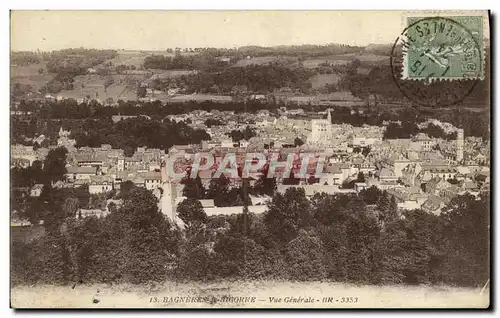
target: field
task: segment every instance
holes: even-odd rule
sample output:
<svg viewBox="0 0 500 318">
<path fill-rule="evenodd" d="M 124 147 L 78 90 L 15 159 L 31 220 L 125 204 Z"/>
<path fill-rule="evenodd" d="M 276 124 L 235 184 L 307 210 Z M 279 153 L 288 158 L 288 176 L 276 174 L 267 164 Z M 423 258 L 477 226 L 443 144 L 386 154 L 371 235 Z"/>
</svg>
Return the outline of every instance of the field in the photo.
<svg viewBox="0 0 500 318">
<path fill-rule="evenodd" d="M 202 283 L 178 283 L 170 282 L 155 286 L 145 286 L 124 284 L 116 285 L 77 285 L 74 289 L 70 286 L 16 286 L 11 289 L 11 303 L 14 308 L 27 308 L 31 307 L 54 308 L 84 307 L 93 308 L 108 308 L 112 307 L 133 308 L 149 307 L 154 308 L 218 308 L 222 307 L 287 308 L 312 307 L 319 308 L 480 308 L 486 308 L 489 304 L 489 289 L 485 290 L 482 294 L 480 288 L 461 288 L 434 286 L 361 286 L 322 282 L 314 283 L 300 283 L 280 281 L 238 281 L 234 282 Z M 189 303 L 175 297 L 205 297 Z M 313 302 L 290 302 L 288 297 L 308 299 Z M 272 302 L 269 297 L 282 298 L 281 302 Z M 239 297 L 248 297 L 245 302 Z M 96 303 L 92 302 L 94 298 L 100 301 Z M 251 302 L 251 297 L 255 297 L 255 301 Z"/>
<path fill-rule="evenodd" d="M 134 66 L 137 68 L 141 67 L 143 63 L 145 57 L 149 55 L 149 54 L 141 52 L 142 51 L 118 51 L 118 55 L 116 58 L 108 60 L 104 63 L 112 62 L 114 66 L 123 65 L 130 66 Z"/>
<path fill-rule="evenodd" d="M 341 77 L 337 74 L 317 74 L 310 78 L 309 81 L 312 85 L 313 90 L 314 89 L 323 87 L 328 84 L 338 84 L 339 81 Z"/>
<path fill-rule="evenodd" d="M 150 55 L 159 55 L 170 56 L 170 57 L 174 56 L 174 53 L 168 53 L 164 51 L 141 51 L 123 50 L 119 50 L 116 58 L 105 61 L 104 65 L 105 64 L 111 61 L 114 66 L 123 65 L 130 66 L 134 66 L 139 69 L 143 63 L 145 58 Z M 181 55 L 187 56 L 196 55 L 199 53 L 191 52 L 182 52 Z"/>
<path fill-rule="evenodd" d="M 327 57 L 326 57 L 310 59 L 305 60 L 302 62 L 304 67 L 307 68 L 314 68 L 319 67 L 320 64 L 324 63 L 328 63 L 334 65 L 346 65 L 351 62 L 350 61 L 349 59 L 335 59 L 335 56 Z"/>
<path fill-rule="evenodd" d="M 173 97 L 169 99 L 169 101 L 174 102 L 198 101 L 200 102 L 203 101 L 209 101 L 227 102 L 231 102 L 233 97 L 229 96 L 216 95 L 204 94 L 193 94 L 191 95 L 178 95 Z"/>
<path fill-rule="evenodd" d="M 114 102 L 119 99 L 126 100 L 131 100 L 136 99 L 135 85 L 131 85 L 124 80 L 120 81 L 120 78 L 115 78 L 115 75 L 112 75 L 115 83 L 104 89 L 104 84 L 107 77 L 96 75 L 84 75 L 75 77 L 74 86 L 74 90 L 64 90 L 57 94 L 56 95 L 68 98 L 78 99 L 86 97 L 88 95 L 99 100 L 104 101 L 108 98 L 113 98 Z M 126 76 L 128 80 L 133 81 L 127 76 Z"/>
<path fill-rule="evenodd" d="M 264 56 L 262 57 L 254 57 L 242 59 L 238 61 L 237 62 L 234 66 L 239 67 L 243 67 L 254 64 L 259 65 L 264 65 L 276 62 L 278 62 L 282 64 L 290 64 L 298 60 L 296 59 L 298 58 L 287 56 Z"/>
<path fill-rule="evenodd" d="M 357 59 L 361 62 L 362 65 L 384 65 L 389 63 L 389 56 L 379 55 L 374 54 L 370 53 L 352 53 L 346 54 L 332 55 L 317 57 L 310 59 L 306 59 L 303 63 L 304 67 L 309 68 L 314 68 L 318 67 L 322 63 L 328 63 L 332 65 L 345 65 L 351 62 L 352 60 Z"/>
<path fill-rule="evenodd" d="M 38 63 L 32 64 L 25 66 L 11 66 L 10 70 L 11 74 L 11 79 L 12 83 L 19 83 L 25 85 L 32 85 L 34 92 L 41 88 L 54 77 L 52 74 L 39 74 L 38 71 L 41 68 L 45 70 L 46 63 L 44 62 L 42 63 Z"/>
<path fill-rule="evenodd" d="M 64 90 L 57 94 L 64 98 L 73 98 L 78 100 L 87 96 L 103 101 L 111 98 L 115 101 L 120 100 L 137 100 L 136 89 L 139 83 L 145 81 L 150 82 L 155 79 L 165 80 L 181 76 L 196 74 L 197 70 L 178 69 L 174 70 L 140 70 L 145 58 L 151 54 L 174 55 L 165 51 L 148 52 L 144 51 L 131 51 L 119 50 L 117 57 L 106 61 L 101 65 L 94 66 L 98 68 L 111 62 L 114 66 L 122 65 L 135 66 L 136 70 L 127 70 L 119 74 L 110 74 L 109 76 L 89 75 L 75 76 L 72 90 Z M 374 54 L 370 52 L 329 55 L 314 57 L 302 61 L 302 65 L 307 68 L 314 68 L 325 62 L 335 65 L 346 65 L 356 58 L 362 62 L 357 72 L 367 75 L 373 66 L 380 66 L 386 64 L 389 60 L 387 56 Z M 11 66 L 11 78 L 13 83 L 29 84 L 33 87 L 33 91 L 38 91 L 54 78 L 54 74 L 38 74 L 39 69 L 46 69 L 46 62 L 23 66 Z M 235 67 L 242 67 L 254 64 L 261 65 L 272 63 L 278 63 L 291 67 L 298 66 L 299 62 L 297 57 L 282 55 L 244 58 L 236 62 Z M 166 94 L 155 94 L 155 98 L 165 101 L 178 102 L 211 100 L 225 102 L 230 101 L 230 97 L 222 97 L 202 94 L 171 97 Z M 313 89 L 318 89 L 330 84 L 337 84 L 343 75 L 335 74 L 316 74 L 309 79 Z M 104 84 L 108 78 L 112 78 L 115 82 L 104 90 Z M 182 52 L 181 55 L 191 55 L 199 53 Z"/>
</svg>

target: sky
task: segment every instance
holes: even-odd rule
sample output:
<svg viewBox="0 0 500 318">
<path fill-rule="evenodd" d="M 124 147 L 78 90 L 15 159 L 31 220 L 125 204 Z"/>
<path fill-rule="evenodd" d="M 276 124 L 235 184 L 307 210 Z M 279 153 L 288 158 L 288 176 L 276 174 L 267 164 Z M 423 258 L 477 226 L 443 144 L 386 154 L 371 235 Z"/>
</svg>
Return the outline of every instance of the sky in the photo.
<svg viewBox="0 0 500 318">
<path fill-rule="evenodd" d="M 247 45 L 272 46 L 279 45 L 322 44 L 333 43 L 354 45 L 381 44 L 392 44 L 403 29 L 402 12 L 397 11 L 208 11 L 11 11 L 11 49 L 16 51 L 21 50 L 38 50 L 47 51 L 78 47 L 105 49 L 160 50 L 177 47 L 218 47 L 229 48 Z"/>
</svg>

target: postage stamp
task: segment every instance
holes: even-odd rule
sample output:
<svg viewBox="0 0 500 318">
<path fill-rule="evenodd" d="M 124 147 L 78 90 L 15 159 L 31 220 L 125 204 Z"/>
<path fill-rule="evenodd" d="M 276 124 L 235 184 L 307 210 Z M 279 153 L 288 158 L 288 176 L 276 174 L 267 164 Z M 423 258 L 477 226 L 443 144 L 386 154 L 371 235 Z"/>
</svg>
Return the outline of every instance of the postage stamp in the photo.
<svg viewBox="0 0 500 318">
<path fill-rule="evenodd" d="M 484 79 L 484 51 L 483 28 L 483 16 L 437 16 L 431 17 L 413 16 L 406 19 L 407 27 L 402 35 L 401 42 L 404 60 L 402 74 L 403 79 L 434 81 L 439 80 L 474 79 Z"/>
</svg>

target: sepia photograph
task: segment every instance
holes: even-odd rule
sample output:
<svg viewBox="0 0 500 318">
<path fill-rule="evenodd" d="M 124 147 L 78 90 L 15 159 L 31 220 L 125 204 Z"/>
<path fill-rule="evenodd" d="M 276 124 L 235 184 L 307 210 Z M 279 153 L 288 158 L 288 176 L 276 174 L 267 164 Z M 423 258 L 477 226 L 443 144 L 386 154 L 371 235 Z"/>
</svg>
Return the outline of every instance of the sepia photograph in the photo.
<svg viewBox="0 0 500 318">
<path fill-rule="evenodd" d="M 490 12 L 486 10 L 338 11 L 52 10 L 10 10 L 10 174 L 10 307 L 14 309 L 66 308 L 213 309 L 303 308 L 352 309 L 488 309 L 491 305 L 491 216 L 490 212 L 491 116 Z"/>
</svg>

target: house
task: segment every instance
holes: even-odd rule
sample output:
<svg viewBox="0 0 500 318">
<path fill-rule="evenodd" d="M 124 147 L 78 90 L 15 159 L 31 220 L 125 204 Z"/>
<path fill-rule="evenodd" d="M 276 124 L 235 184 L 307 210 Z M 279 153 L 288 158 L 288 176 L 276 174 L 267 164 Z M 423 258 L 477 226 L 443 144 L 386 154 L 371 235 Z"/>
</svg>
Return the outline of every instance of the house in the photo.
<svg viewBox="0 0 500 318">
<path fill-rule="evenodd" d="M 442 178 L 446 180 L 448 179 L 452 179 L 456 176 L 458 172 L 456 167 L 448 165 L 438 164 L 423 164 L 422 167 L 422 173 L 425 175 L 429 175 L 431 179 L 432 178 L 438 177 Z M 423 180 L 427 179 L 424 176 Z"/>
<path fill-rule="evenodd" d="M 370 146 L 377 142 L 382 140 L 382 138 L 380 137 L 373 137 L 357 136 L 353 135 L 350 139 L 350 144 L 354 147 L 365 147 Z"/>
<path fill-rule="evenodd" d="M 254 195 L 249 195 L 251 202 L 253 206 L 264 205 L 268 204 L 266 203 L 272 198 L 267 195 L 256 196 Z"/>
<path fill-rule="evenodd" d="M 221 138 L 220 143 L 221 141 L 221 147 L 224 148 L 233 148 L 234 146 L 234 144 L 232 138 Z"/>
<path fill-rule="evenodd" d="M 215 206 L 214 200 L 212 199 L 201 199 L 203 200 L 199 200 L 199 201 L 204 209 L 207 208 L 214 208 Z"/>
<path fill-rule="evenodd" d="M 29 159 L 21 158 L 11 158 L 11 168 L 17 167 L 20 168 L 24 168 L 24 169 L 29 167 L 31 163 Z"/>
<path fill-rule="evenodd" d="M 74 158 L 77 163 L 78 167 L 102 167 L 106 159 L 106 156 L 102 154 L 86 153 L 77 153 L 79 154 L 75 154 Z"/>
<path fill-rule="evenodd" d="M 489 183 L 490 179 L 489 172 L 487 171 L 481 171 L 476 174 L 475 179 L 478 183 L 482 184 L 485 183 Z"/>
<path fill-rule="evenodd" d="M 444 201 L 451 201 L 452 198 L 460 194 L 462 194 L 463 190 L 459 187 L 456 185 L 450 185 L 450 186 L 444 189 L 442 189 L 439 191 L 439 195 L 443 200 Z"/>
<path fill-rule="evenodd" d="M 444 201 L 439 197 L 435 195 L 430 195 L 428 199 L 422 204 L 421 208 L 425 211 L 431 213 L 437 214 L 438 215 L 440 214 L 442 209 L 445 205 Z"/>
<path fill-rule="evenodd" d="M 404 209 L 409 210 L 420 209 L 422 205 L 426 200 L 427 202 L 428 197 L 426 194 L 418 193 L 403 193 L 403 195 L 396 196 L 397 204 L 399 209 Z M 395 188 L 390 190 L 401 190 Z"/>
<path fill-rule="evenodd" d="M 368 187 L 366 183 L 364 182 L 357 182 L 355 183 L 354 184 L 354 190 L 359 193 L 360 191 L 364 190 Z"/>
<path fill-rule="evenodd" d="M 30 196 L 33 197 L 38 197 L 40 196 L 43 189 L 43 184 L 35 184 L 30 190 Z"/>
<path fill-rule="evenodd" d="M 124 120 L 132 118 L 141 117 L 145 118 L 149 120 L 152 118 L 146 115 L 133 116 L 119 115 L 112 115 L 111 120 L 112 118 L 113 123 L 116 123 L 122 120 Z"/>
<path fill-rule="evenodd" d="M 397 181 L 398 179 L 399 178 L 395 175 L 394 171 L 389 168 L 385 167 L 384 167 L 379 171 L 378 176 L 380 181 L 382 182 L 386 182 Z"/>
<path fill-rule="evenodd" d="M 89 217 L 95 217 L 99 218 L 104 217 L 109 214 L 108 213 L 107 211 L 104 211 L 100 209 L 79 209 L 76 214 L 75 217 L 78 219 L 83 219 Z"/>
<path fill-rule="evenodd" d="M 344 182 L 345 178 L 343 171 L 342 173 L 341 165 L 337 164 L 334 164 L 326 168 L 326 177 L 322 178 L 320 181 L 320 183 L 324 184 L 325 182 L 329 185 L 340 185 Z"/>
<path fill-rule="evenodd" d="M 283 185 L 281 184 L 277 186 L 277 192 L 283 194 L 285 193 L 287 189 L 292 188 L 300 188 L 304 189 L 306 197 L 311 197 L 318 193 L 334 194 L 338 194 L 357 193 L 351 189 L 341 189 L 337 186 L 333 185 L 322 185 L 318 184 L 310 185 Z"/>
<path fill-rule="evenodd" d="M 90 181 L 90 177 L 97 174 L 97 168 L 95 167 L 76 167 L 70 166 L 72 167 L 67 167 L 67 172 L 65 175 L 68 182 L 74 182 L 77 180 L 83 180 Z"/>
<path fill-rule="evenodd" d="M 146 173 L 144 176 L 144 180 L 146 189 L 151 190 L 161 187 L 161 174 L 160 172 L 153 171 Z"/>
<path fill-rule="evenodd" d="M 471 181 L 463 181 L 462 185 L 461 183 L 461 188 L 465 191 L 471 193 L 478 193 L 479 191 L 479 187 L 475 182 Z"/>
<path fill-rule="evenodd" d="M 19 162 L 21 166 L 30 166 L 33 162 L 33 161 L 37 160 L 37 154 L 35 150 L 34 150 L 32 146 L 27 146 L 21 145 L 15 144 L 17 145 L 11 145 L 11 164 L 13 159 L 26 159 L 24 160 Z M 27 161 L 29 161 L 29 164 L 27 165 Z"/>
<path fill-rule="evenodd" d="M 437 194 L 442 190 L 447 189 L 450 185 L 450 183 L 443 179 L 438 177 L 434 177 L 434 178 L 425 183 L 425 192 L 431 194 Z"/>
<path fill-rule="evenodd" d="M 225 215 L 238 214 L 242 214 L 244 210 L 244 206 L 232 206 L 230 207 L 217 207 L 209 208 L 211 207 L 204 208 L 205 213 L 209 216 L 216 215 Z M 249 213 L 260 214 L 264 213 L 267 209 L 267 205 L 260 205 L 256 206 L 248 206 L 248 211 Z"/>
<path fill-rule="evenodd" d="M 243 148 L 249 147 L 247 146 L 250 144 L 247 140 L 243 139 L 239 141 L 239 146 Z"/>
<path fill-rule="evenodd" d="M 133 182 L 135 186 L 144 188 L 145 186 L 145 180 L 143 176 L 139 174 L 138 174 L 134 177 L 133 177 L 131 181 Z"/>
<path fill-rule="evenodd" d="M 89 193 L 94 194 L 98 194 L 108 192 L 113 190 L 114 189 L 113 184 L 113 179 L 111 176 L 103 175 L 93 175 L 95 176 L 90 176 L 89 189 Z"/>
</svg>

